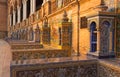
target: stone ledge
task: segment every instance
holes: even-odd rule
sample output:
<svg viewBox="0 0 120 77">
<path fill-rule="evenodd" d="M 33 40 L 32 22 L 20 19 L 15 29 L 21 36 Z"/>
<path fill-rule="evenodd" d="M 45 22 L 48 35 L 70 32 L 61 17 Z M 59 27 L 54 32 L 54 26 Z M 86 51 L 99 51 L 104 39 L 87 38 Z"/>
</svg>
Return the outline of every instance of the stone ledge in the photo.
<svg viewBox="0 0 120 77">
<path fill-rule="evenodd" d="M 87 77 L 97 77 L 97 60 L 85 58 L 75 57 L 72 58 L 70 57 L 68 58 L 56 58 L 56 59 L 60 59 L 60 61 L 50 61 L 55 59 L 49 59 L 47 60 L 49 61 L 43 60 L 45 61 L 41 63 L 42 59 L 41 61 L 36 60 L 36 62 L 34 61 L 33 60 L 32 64 L 15 64 L 13 65 L 12 63 L 11 68 L 11 77 L 23 77 L 21 76 L 27 77 L 27 76 L 29 77 L 29 75 L 33 77 L 35 76 L 48 77 L 80 77 L 78 76 Z"/>
</svg>

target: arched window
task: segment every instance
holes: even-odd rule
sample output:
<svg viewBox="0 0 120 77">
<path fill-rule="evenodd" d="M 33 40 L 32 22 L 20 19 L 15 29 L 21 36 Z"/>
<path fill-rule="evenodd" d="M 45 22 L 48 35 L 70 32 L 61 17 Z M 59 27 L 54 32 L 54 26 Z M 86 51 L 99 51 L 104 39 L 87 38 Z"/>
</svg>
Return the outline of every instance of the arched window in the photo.
<svg viewBox="0 0 120 77">
<path fill-rule="evenodd" d="M 97 50 L 97 34 L 96 23 L 94 22 L 92 22 L 90 26 L 90 30 L 91 36 L 90 34 L 91 41 L 90 45 L 91 43 L 91 50 L 89 51 L 94 52 L 98 51 Z"/>
<path fill-rule="evenodd" d="M 15 14 L 16 18 L 15 16 L 16 20 L 15 18 L 15 23 L 17 23 L 18 19 L 17 21 L 18 17 L 18 16 L 17 12 L 18 14 L 17 8 Z"/>
<path fill-rule="evenodd" d="M 62 35 L 61 28 L 59 28 L 59 45 L 61 45 L 62 41 Z"/>
<path fill-rule="evenodd" d="M 36 0 L 36 11 L 39 10 L 43 2 L 43 0 Z"/>
<path fill-rule="evenodd" d="M 20 16 L 20 19 L 22 22 L 23 18 L 23 4 L 21 4 Z"/>
<path fill-rule="evenodd" d="M 30 0 L 28 0 L 27 3 L 27 19 L 29 17 L 30 13 L 30 3 L 31 5 Z"/>
<path fill-rule="evenodd" d="M 13 12 L 11 15 L 11 27 L 13 24 Z"/>
</svg>

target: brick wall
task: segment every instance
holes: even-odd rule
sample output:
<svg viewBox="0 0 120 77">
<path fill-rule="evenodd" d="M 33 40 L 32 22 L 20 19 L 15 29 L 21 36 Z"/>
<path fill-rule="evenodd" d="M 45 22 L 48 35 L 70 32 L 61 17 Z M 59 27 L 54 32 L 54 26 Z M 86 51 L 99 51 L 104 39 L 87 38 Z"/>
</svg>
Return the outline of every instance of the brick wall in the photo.
<svg viewBox="0 0 120 77">
<path fill-rule="evenodd" d="M 3 38 L 5 33 L 6 33 L 7 29 L 7 3 L 6 2 L 8 1 L 4 0 L 0 0 L 0 37 L 1 35 L 0 39 Z"/>
</svg>

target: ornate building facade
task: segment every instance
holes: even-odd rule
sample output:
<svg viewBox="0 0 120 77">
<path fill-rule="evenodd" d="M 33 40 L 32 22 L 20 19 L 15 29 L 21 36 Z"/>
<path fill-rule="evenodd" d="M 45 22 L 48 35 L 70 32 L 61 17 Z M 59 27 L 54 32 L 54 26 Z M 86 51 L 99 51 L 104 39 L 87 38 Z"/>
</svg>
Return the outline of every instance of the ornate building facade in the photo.
<svg viewBox="0 0 120 77">
<path fill-rule="evenodd" d="M 78 50 L 82 54 L 86 54 L 96 56 L 100 58 L 103 57 L 114 57 L 116 53 L 119 54 L 119 43 L 118 45 L 119 38 L 118 40 L 119 34 L 115 31 L 119 31 L 117 27 L 117 19 L 119 22 L 119 18 L 116 17 L 119 12 L 119 2 L 116 0 L 69 0 L 8 0 L 8 34 L 9 38 L 16 40 L 25 40 L 29 42 L 38 42 L 42 44 L 49 45 L 59 48 L 64 49 L 69 49 L 79 53 Z"/>
<path fill-rule="evenodd" d="M 0 12 L 1 10 L 0 15 L 0 39 L 7 37 L 7 0 L 0 0 Z"/>
</svg>

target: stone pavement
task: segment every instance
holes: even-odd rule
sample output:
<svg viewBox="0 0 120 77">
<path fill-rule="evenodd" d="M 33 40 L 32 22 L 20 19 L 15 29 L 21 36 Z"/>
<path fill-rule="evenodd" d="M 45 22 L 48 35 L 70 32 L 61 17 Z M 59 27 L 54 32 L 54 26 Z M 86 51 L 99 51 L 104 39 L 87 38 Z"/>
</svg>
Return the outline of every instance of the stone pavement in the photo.
<svg viewBox="0 0 120 77">
<path fill-rule="evenodd" d="M 3 40 L 0 40 L 0 77 L 10 77 L 10 68 L 11 56 L 11 52 L 9 44 Z"/>
</svg>

